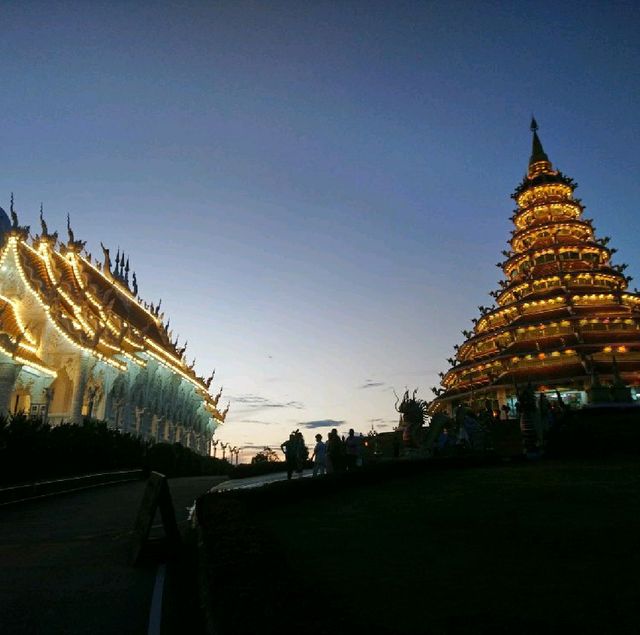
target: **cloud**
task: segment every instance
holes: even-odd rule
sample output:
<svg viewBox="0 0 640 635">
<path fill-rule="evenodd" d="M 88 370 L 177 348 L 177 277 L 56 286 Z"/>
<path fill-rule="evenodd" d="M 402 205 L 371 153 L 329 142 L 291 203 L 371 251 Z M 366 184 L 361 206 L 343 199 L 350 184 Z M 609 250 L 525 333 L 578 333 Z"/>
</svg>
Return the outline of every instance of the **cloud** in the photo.
<svg viewBox="0 0 640 635">
<path fill-rule="evenodd" d="M 398 422 L 382 422 L 384 423 L 380 423 L 375 426 L 377 432 L 378 431 L 385 431 L 385 430 L 389 431 L 393 430 L 396 426 Z"/>
<path fill-rule="evenodd" d="M 435 368 L 437 369 L 410 370 L 391 373 L 392 376 L 418 376 L 433 375 L 438 373 L 443 368 Z"/>
<path fill-rule="evenodd" d="M 290 408 L 297 409 L 304 409 L 304 404 L 298 401 L 279 402 L 254 394 L 244 394 L 233 397 L 228 397 L 232 404 L 240 404 L 245 407 L 235 408 L 235 415 L 242 413 L 254 413 L 261 410 Z"/>
<path fill-rule="evenodd" d="M 310 429 L 318 428 L 331 427 L 338 427 L 345 424 L 347 422 L 343 420 L 335 420 L 327 419 L 325 420 L 318 420 L 302 422 L 299 422 L 298 426 Z"/>
<path fill-rule="evenodd" d="M 365 389 L 369 388 L 376 387 L 384 386 L 386 384 L 384 382 L 380 382 L 374 381 L 370 379 L 366 379 L 364 384 L 360 386 L 359 385 L 359 389 Z"/>
<path fill-rule="evenodd" d="M 257 449 L 261 450 L 266 447 L 273 447 L 268 444 L 262 443 L 246 443 L 240 446 L 239 446 L 241 450 L 253 450 Z"/>
</svg>

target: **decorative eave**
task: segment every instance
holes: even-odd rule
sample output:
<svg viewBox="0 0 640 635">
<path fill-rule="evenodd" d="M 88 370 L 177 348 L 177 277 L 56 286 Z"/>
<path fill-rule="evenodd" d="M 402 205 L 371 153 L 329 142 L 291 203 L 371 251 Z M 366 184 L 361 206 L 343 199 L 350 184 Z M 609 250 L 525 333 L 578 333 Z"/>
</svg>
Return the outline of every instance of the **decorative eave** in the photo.
<svg viewBox="0 0 640 635">
<path fill-rule="evenodd" d="M 558 183 L 569 186 L 573 192 L 579 185 L 572 178 L 565 175 L 560 170 L 555 170 L 551 172 L 545 172 L 538 174 L 532 178 L 526 175 L 524 176 L 522 181 L 515 189 L 510 198 L 516 199 L 527 190 L 537 186 Z"/>
<path fill-rule="evenodd" d="M 127 362 L 146 367 L 146 361 L 139 356 L 143 351 L 191 384 L 207 403 L 213 400 L 204 381 L 173 350 L 159 318 L 142 306 L 131 293 L 115 280 L 111 280 L 80 254 L 81 240 L 61 248 L 62 253 L 56 250 L 56 242 L 51 235 L 40 235 L 31 247 L 26 241 L 26 232 L 14 229 L 6 234 L 0 264 L 11 252 L 22 281 L 45 311 L 51 324 L 68 343 L 98 358 L 120 371 L 127 371 Z M 49 373 L 56 374 L 31 352 L 23 354 L 23 362 Z M 211 416 L 221 421 L 222 414 L 215 410 Z M 10 355 L 12 351 L 0 347 L 0 351 Z"/>
</svg>

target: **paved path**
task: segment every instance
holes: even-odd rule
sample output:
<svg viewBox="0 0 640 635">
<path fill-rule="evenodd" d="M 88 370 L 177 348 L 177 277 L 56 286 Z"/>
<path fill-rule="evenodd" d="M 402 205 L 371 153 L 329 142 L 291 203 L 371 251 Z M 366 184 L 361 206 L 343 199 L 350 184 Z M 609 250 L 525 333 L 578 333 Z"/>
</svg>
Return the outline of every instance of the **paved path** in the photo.
<svg viewBox="0 0 640 635">
<path fill-rule="evenodd" d="M 133 568 L 127 562 L 131 533 L 145 486 L 145 482 L 136 482 L 76 492 L 0 508 L 0 631 L 7 634 L 40 633 L 51 635 L 99 634 L 142 635 L 148 632 L 149 612 L 158 567 L 152 563 Z M 182 528 L 186 526 L 189 508 L 195 498 L 220 482 L 216 476 L 170 480 L 170 486 L 178 523 Z M 174 622 L 179 611 L 171 610 Z"/>
<path fill-rule="evenodd" d="M 285 472 L 278 473 L 240 479 L 231 479 L 223 482 L 213 488 L 216 491 L 229 491 L 231 490 L 255 488 L 274 482 L 286 480 L 287 476 Z M 312 477 L 312 469 L 303 470 L 302 478 Z M 298 477 L 294 475 L 292 480 L 297 480 Z"/>
</svg>

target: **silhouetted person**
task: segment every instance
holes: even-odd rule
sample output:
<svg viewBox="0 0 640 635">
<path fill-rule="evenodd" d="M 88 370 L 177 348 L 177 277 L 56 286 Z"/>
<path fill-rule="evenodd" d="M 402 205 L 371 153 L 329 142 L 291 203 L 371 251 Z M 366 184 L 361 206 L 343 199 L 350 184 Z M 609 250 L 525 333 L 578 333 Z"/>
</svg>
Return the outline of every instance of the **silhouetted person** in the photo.
<svg viewBox="0 0 640 635">
<path fill-rule="evenodd" d="M 347 437 L 345 441 L 346 467 L 347 471 L 354 471 L 357 466 L 357 462 L 359 451 L 359 440 L 355 436 L 354 430 L 350 429 Z"/>
<path fill-rule="evenodd" d="M 297 468 L 297 449 L 298 443 L 296 437 L 296 433 L 291 432 L 289 439 L 281 444 L 281 448 L 285 455 L 285 459 L 287 474 L 287 479 L 291 480 L 293 471 Z"/>
<path fill-rule="evenodd" d="M 343 469 L 343 445 L 342 441 L 338 435 L 337 431 L 334 427 L 328 435 L 327 448 L 327 473 L 341 472 Z"/>
<path fill-rule="evenodd" d="M 322 440 L 322 434 L 315 434 L 316 444 L 311 458 L 314 463 L 313 472 L 313 476 L 324 475 L 326 470 L 326 455 L 327 451 L 326 444 Z"/>
<path fill-rule="evenodd" d="M 295 470 L 299 478 L 301 478 L 303 473 L 304 465 L 308 457 L 308 452 L 302 433 L 298 430 L 296 430 L 295 435 L 295 440 L 296 444 L 295 449 Z"/>
</svg>

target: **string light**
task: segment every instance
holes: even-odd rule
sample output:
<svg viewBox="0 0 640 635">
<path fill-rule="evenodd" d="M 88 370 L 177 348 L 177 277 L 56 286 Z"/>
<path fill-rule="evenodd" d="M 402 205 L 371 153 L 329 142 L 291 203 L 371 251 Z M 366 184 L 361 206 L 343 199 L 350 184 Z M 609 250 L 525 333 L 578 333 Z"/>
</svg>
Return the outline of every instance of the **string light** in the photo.
<svg viewBox="0 0 640 635">
<path fill-rule="evenodd" d="M 63 256 L 55 250 L 55 242 L 41 238 L 34 243 L 35 248 L 26 243 L 26 238 L 14 232 L 9 234 L 0 255 L 0 266 L 4 272 L 9 264 L 16 271 L 25 288 L 44 312 L 48 322 L 61 337 L 74 348 L 111 366 L 120 372 L 128 372 L 130 363 L 144 369 L 151 358 L 172 374 L 177 375 L 190 386 L 194 397 L 202 400 L 199 409 L 220 423 L 225 419 L 226 411 L 222 414 L 216 407 L 215 400 L 204 383 L 184 361 L 118 316 L 105 310 L 105 306 L 88 287 L 91 276 L 102 286 L 115 292 L 124 303 L 131 305 L 159 330 L 163 328 L 160 318 L 147 309 L 127 290 L 114 279 L 110 279 L 86 259 L 71 249 Z M 19 351 L 37 355 L 38 343 L 33 335 L 25 326 L 16 301 L 0 294 L 21 333 L 19 337 L 8 337 L 18 350 L 13 353 L 0 345 L 0 352 L 27 366 L 30 372 L 40 372 L 56 378 L 56 371 L 33 359 L 24 357 Z M 22 262 L 23 257 L 27 259 L 35 275 L 41 277 L 41 284 L 55 292 L 60 304 L 55 310 L 27 275 Z M 95 341 L 92 347 L 86 346 L 80 337 Z M 212 426 L 214 421 L 209 420 L 205 425 Z"/>
</svg>

